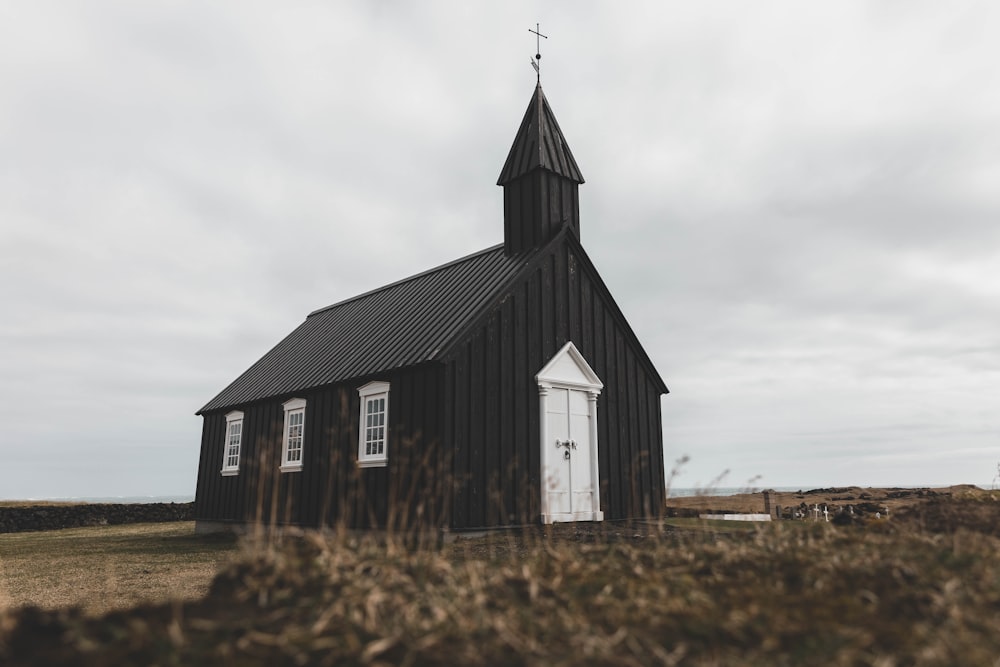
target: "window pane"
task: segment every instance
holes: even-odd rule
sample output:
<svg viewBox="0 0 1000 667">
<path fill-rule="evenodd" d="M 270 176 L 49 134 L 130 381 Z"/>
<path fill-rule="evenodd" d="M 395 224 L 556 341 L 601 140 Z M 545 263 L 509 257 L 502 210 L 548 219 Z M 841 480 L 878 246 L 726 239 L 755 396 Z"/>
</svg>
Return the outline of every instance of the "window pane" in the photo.
<svg viewBox="0 0 1000 667">
<path fill-rule="evenodd" d="M 386 449 L 386 421 L 387 395 L 383 393 L 363 398 L 363 406 L 361 412 L 361 421 L 360 428 L 362 436 L 359 456 L 363 458 L 384 458 Z"/>
<path fill-rule="evenodd" d="M 234 469 L 238 468 L 242 426 L 242 419 L 234 421 L 227 421 L 226 432 L 224 443 L 223 469 Z"/>
<path fill-rule="evenodd" d="M 287 412 L 286 417 L 285 449 L 283 463 L 299 463 L 302 459 L 302 452 L 304 425 L 304 409 L 298 409 Z"/>
</svg>

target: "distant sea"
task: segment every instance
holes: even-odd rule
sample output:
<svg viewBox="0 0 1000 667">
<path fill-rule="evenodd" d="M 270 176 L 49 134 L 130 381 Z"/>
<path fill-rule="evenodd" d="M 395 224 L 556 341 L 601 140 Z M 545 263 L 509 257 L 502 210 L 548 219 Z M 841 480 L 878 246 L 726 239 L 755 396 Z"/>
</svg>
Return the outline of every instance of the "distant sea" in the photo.
<svg viewBox="0 0 1000 667">
<path fill-rule="evenodd" d="M 149 496 L 117 496 L 95 497 L 73 497 L 51 498 L 36 498 L 20 499 L 18 500 L 52 502 L 85 503 L 127 504 L 148 503 L 184 503 L 194 501 L 194 494 L 187 495 Z"/>
<path fill-rule="evenodd" d="M 668 497 L 686 497 L 699 495 L 724 496 L 759 492 L 767 488 L 771 490 L 783 492 L 795 492 L 801 490 L 808 490 L 814 487 L 742 487 L 670 487 Z"/>
</svg>

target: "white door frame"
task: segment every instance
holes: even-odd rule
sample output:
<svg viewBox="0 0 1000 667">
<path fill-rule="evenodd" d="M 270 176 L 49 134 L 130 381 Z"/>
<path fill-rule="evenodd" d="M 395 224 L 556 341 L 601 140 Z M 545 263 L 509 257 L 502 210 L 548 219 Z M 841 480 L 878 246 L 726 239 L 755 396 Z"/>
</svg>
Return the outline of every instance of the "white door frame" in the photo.
<svg viewBox="0 0 1000 667">
<path fill-rule="evenodd" d="M 574 512 L 574 516 L 580 516 L 579 520 L 603 521 L 603 513 L 600 507 L 600 483 L 598 451 L 597 400 L 604 385 L 571 340 L 540 370 L 536 377 L 539 393 L 539 408 L 541 464 L 541 518 L 543 524 L 551 524 L 558 518 L 550 510 L 546 480 L 552 477 L 552 467 L 555 463 L 558 450 L 549 441 L 547 412 L 550 389 L 555 388 L 583 391 L 587 392 L 589 416 L 589 431 L 591 472 L 593 489 L 591 511 L 584 513 Z"/>
</svg>

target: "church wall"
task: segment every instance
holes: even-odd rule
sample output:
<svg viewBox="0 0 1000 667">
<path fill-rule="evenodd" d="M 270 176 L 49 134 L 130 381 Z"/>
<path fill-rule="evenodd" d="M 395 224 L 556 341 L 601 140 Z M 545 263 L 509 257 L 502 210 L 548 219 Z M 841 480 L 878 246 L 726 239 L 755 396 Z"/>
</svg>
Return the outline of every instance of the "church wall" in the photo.
<svg viewBox="0 0 1000 667">
<path fill-rule="evenodd" d="M 643 355 L 617 315 L 616 307 L 569 242 L 562 242 L 529 269 L 524 279 L 511 287 L 472 335 L 457 347 L 448 368 L 446 392 L 454 406 L 445 437 L 455 453 L 455 494 L 452 528 L 457 530 L 538 522 L 540 515 L 539 399 L 535 375 L 568 340 L 573 341 L 606 386 L 598 400 L 599 463 L 602 507 L 608 520 L 657 514 L 664 503 L 664 470 L 658 382 L 642 362 Z"/>
<path fill-rule="evenodd" d="M 276 398 L 205 414 L 195 507 L 196 520 L 207 522 L 290 524 L 307 526 L 384 527 L 391 521 L 397 526 L 412 526 L 415 519 L 443 526 L 449 500 L 443 486 L 450 463 L 440 449 L 440 431 L 443 418 L 443 368 L 439 365 L 425 365 Z M 390 381 L 388 448 L 388 466 L 361 469 L 357 464 L 360 400 L 356 389 L 374 379 Z M 294 396 L 307 399 L 303 448 L 303 468 L 297 472 L 280 472 L 283 419 L 282 402 Z M 225 477 L 220 474 L 225 434 L 225 414 L 234 408 L 245 411 L 239 475 Z"/>
</svg>

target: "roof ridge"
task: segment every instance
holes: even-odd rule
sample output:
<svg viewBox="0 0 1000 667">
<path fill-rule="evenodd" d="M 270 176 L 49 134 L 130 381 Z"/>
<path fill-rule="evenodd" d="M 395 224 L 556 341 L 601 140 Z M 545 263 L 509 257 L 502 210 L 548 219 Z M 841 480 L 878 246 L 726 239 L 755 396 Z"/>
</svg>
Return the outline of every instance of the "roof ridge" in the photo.
<svg viewBox="0 0 1000 667">
<path fill-rule="evenodd" d="M 307 318 L 380 292 L 426 276 L 453 266 L 473 259 L 477 257 L 503 248 L 504 244 L 500 243 L 429 269 L 387 284 L 315 310 L 308 314 Z"/>
</svg>

